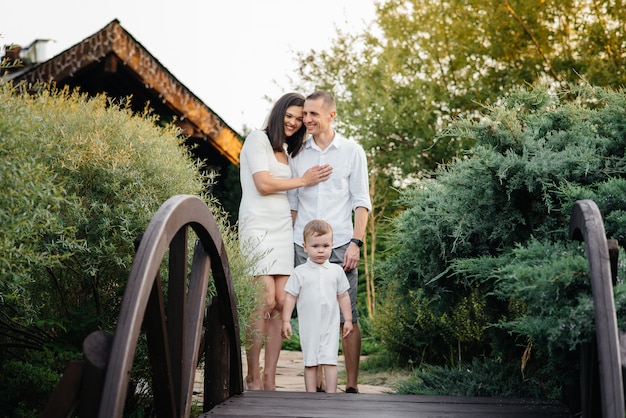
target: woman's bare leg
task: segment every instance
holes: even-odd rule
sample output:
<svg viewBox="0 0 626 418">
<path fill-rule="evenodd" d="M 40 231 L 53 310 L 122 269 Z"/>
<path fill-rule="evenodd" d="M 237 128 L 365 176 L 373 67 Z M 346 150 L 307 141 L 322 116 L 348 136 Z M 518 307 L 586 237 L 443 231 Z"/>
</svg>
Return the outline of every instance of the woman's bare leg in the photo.
<svg viewBox="0 0 626 418">
<path fill-rule="evenodd" d="M 284 288 L 289 276 L 281 275 L 273 277 L 274 296 L 275 304 L 269 318 L 265 320 L 265 333 L 266 337 L 265 344 L 265 365 L 263 375 L 263 380 L 264 390 L 272 391 L 276 389 L 275 381 L 276 379 L 276 371 L 282 345 L 281 329 L 282 325 L 281 320 L 282 316 L 281 314 L 285 296 Z"/>
<path fill-rule="evenodd" d="M 260 373 L 260 353 L 263 343 L 265 331 L 265 319 L 273 308 L 274 304 L 273 278 L 270 276 L 258 276 L 254 280 L 262 280 L 265 286 L 263 297 L 258 298 L 260 306 L 258 310 L 255 314 L 255 319 L 250 330 L 247 334 L 247 347 L 246 351 L 248 372 L 246 378 L 246 385 L 248 390 L 263 390 L 263 384 Z"/>
<path fill-rule="evenodd" d="M 272 317 L 265 320 L 266 341 L 265 342 L 265 364 L 263 372 L 263 390 L 270 391 L 276 390 L 275 379 L 276 381 L 276 370 L 282 344 L 281 329 L 282 325 L 280 316 L 276 316 L 276 312 L 272 312 Z"/>
<path fill-rule="evenodd" d="M 262 333 L 264 321 L 261 317 L 260 319 L 255 320 L 252 326 L 252 329 L 248 331 L 246 346 L 249 348 L 246 351 L 247 363 L 246 390 L 262 390 L 263 387 L 260 375 L 260 353 L 262 345 L 263 336 Z"/>
</svg>

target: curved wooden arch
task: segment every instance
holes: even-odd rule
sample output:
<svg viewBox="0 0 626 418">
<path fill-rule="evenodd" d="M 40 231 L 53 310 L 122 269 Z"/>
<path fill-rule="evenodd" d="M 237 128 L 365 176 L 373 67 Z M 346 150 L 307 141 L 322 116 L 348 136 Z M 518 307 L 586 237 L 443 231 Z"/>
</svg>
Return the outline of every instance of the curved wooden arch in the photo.
<svg viewBox="0 0 626 418">
<path fill-rule="evenodd" d="M 592 294 L 593 298 L 599 367 L 602 413 L 604 418 L 611 417 L 624 417 L 624 400 L 620 352 L 616 314 L 612 288 L 610 258 L 602 216 L 596 204 L 591 200 L 579 200 L 574 204 L 570 221 L 569 233 L 570 239 L 584 241 L 586 246 L 586 253 L 589 265 Z"/>
<path fill-rule="evenodd" d="M 113 339 L 100 402 L 99 417 L 121 417 L 128 387 L 128 380 L 143 319 L 150 317 L 152 322 L 146 328 L 154 375 L 153 388 L 159 416 L 187 417 L 190 413 L 191 399 L 201 337 L 209 270 L 213 272 L 220 309 L 220 319 L 224 328 L 229 349 L 230 377 L 226 383 L 228 396 L 243 392 L 243 386 L 239 331 L 235 296 L 226 253 L 217 224 L 205 203 L 195 196 L 179 195 L 168 199 L 155 214 L 141 240 L 131 271 L 122 304 L 117 327 Z M 159 268 L 169 248 L 168 304 L 166 320 Z M 188 226 L 194 230 L 200 240 L 195 249 L 188 284 L 187 279 L 187 256 Z M 207 369 L 210 362 L 207 358 Z"/>
</svg>

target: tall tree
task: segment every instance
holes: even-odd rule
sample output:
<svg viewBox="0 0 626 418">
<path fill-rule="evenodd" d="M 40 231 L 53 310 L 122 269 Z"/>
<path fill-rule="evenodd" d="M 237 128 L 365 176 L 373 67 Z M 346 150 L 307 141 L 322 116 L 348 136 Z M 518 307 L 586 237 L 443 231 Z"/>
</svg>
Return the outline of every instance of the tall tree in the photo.
<svg viewBox="0 0 626 418">
<path fill-rule="evenodd" d="M 325 51 L 310 51 L 299 55 L 299 82 L 305 89 L 322 88 L 334 92 L 339 108 L 338 127 L 365 147 L 368 154 L 374 188 L 374 220 L 392 215 L 397 208 L 390 204 L 397 194 L 390 186 L 402 187 L 414 180 L 426 177 L 441 163 L 449 161 L 474 144 L 470 138 L 439 137 L 435 134 L 458 117 L 479 117 L 480 105 L 494 101 L 514 86 L 542 81 L 557 87 L 583 79 L 596 86 L 618 87 L 626 83 L 626 32 L 621 30 L 626 22 L 626 10 L 621 1 L 567 0 L 459 0 L 439 1 L 417 0 L 385 0 L 378 3 L 376 20 L 362 33 L 354 35 L 339 31 L 332 47 Z M 369 251 L 373 256 L 376 243 L 378 221 L 374 221 L 370 231 Z"/>
<path fill-rule="evenodd" d="M 493 101 L 514 86 L 539 81 L 553 83 L 579 82 L 583 78 L 592 85 L 616 87 L 626 84 L 626 32 L 621 30 L 626 22 L 626 10 L 619 1 L 567 0 L 468 0 L 437 1 L 415 0 L 387 0 L 377 3 L 377 18 L 364 33 L 354 35 L 338 31 L 336 40 L 327 51 L 310 51 L 299 55 L 299 75 L 304 85 L 329 89 L 335 93 L 341 110 L 338 122 L 340 127 L 374 153 L 371 157 L 375 167 L 397 181 L 405 181 L 406 177 L 423 175 L 470 145 L 462 141 L 434 142 L 434 133 L 449 121 L 461 115 L 473 114 L 481 103 Z"/>
</svg>

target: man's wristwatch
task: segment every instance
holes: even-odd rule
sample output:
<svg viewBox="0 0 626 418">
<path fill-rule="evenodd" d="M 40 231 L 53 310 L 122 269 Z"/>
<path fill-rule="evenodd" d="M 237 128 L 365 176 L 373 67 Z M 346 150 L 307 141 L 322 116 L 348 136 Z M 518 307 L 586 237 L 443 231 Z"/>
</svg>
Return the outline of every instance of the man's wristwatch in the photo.
<svg viewBox="0 0 626 418">
<path fill-rule="evenodd" d="M 356 238 L 353 238 L 349 241 L 353 243 L 355 243 L 360 249 L 363 245 L 363 241 Z"/>
</svg>

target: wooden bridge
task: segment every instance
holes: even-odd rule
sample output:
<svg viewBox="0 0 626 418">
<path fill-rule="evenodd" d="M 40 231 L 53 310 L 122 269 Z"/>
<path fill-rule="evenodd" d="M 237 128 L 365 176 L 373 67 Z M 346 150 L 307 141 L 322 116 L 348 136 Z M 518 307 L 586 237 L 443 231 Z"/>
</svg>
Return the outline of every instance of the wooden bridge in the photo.
<svg viewBox="0 0 626 418">
<path fill-rule="evenodd" d="M 143 323 L 152 371 L 152 389 L 158 417 L 190 417 L 194 378 L 200 352 L 205 354 L 204 417 L 246 416 L 263 417 L 368 417 L 402 417 L 413 416 L 436 417 L 573 417 L 569 409 L 559 402 L 542 400 L 384 395 L 244 391 L 240 339 L 235 297 L 227 256 L 218 227 L 208 207 L 197 196 L 181 195 L 170 198 L 156 213 L 139 244 L 124 296 L 114 336 L 98 330 L 87 337 L 83 344 L 84 361 L 70 362 L 47 405 L 42 417 L 122 417 L 131 368 Z M 600 213 L 594 202 L 586 200 L 575 203 L 570 224 L 570 238 L 585 240 L 590 269 L 598 344 L 582 359 L 581 412 L 577 417 L 624 417 L 624 399 L 620 348 L 611 281 L 615 276 L 616 256 L 611 259 L 609 250 Z M 168 261 L 167 304 L 164 295 L 159 270 L 166 256 Z M 192 264 L 188 267 L 189 227 L 197 234 Z M 205 307 L 207 287 L 210 275 L 215 283 L 218 295 Z"/>
</svg>

